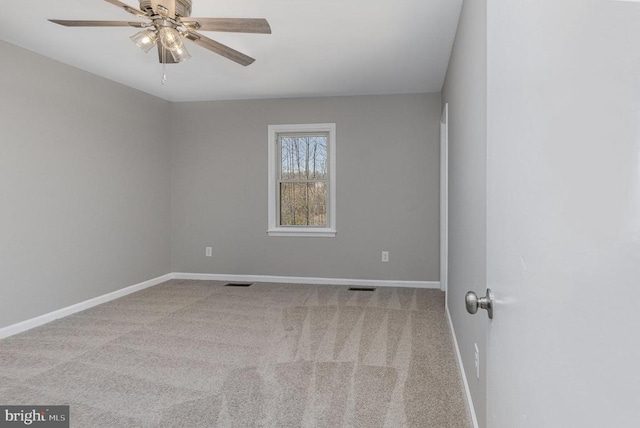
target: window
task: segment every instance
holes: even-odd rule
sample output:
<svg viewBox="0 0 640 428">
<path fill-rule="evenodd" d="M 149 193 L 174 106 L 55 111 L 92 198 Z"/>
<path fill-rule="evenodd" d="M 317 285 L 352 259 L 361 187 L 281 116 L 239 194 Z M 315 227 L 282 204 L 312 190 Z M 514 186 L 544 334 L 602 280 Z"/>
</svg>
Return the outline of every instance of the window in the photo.
<svg viewBox="0 0 640 428">
<path fill-rule="evenodd" d="M 335 220 L 335 124 L 306 124 L 302 125 L 269 125 L 269 142 L 268 155 L 269 159 L 268 222 L 268 236 L 303 236 L 334 237 L 336 233 Z"/>
</svg>

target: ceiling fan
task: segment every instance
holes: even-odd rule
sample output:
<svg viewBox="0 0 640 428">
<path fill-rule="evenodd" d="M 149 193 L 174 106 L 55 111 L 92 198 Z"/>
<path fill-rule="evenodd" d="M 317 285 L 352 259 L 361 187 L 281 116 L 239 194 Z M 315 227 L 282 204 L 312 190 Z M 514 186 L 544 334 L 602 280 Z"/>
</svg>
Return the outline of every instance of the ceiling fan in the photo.
<svg viewBox="0 0 640 428">
<path fill-rule="evenodd" d="M 70 27 L 124 27 L 129 26 L 143 30 L 130 37 L 135 44 L 146 52 L 157 46 L 160 64 L 176 63 L 188 60 L 190 56 L 182 40 L 187 39 L 198 45 L 214 52 L 244 66 L 254 63 L 255 59 L 201 34 L 195 30 L 210 31 L 271 34 L 271 29 L 266 19 L 228 18 L 190 18 L 192 0 L 139 0 L 140 8 L 139 10 L 117 0 L 104 0 L 138 17 L 150 20 L 150 22 L 132 21 L 109 21 L 67 20 L 49 19 L 50 22 Z"/>
</svg>

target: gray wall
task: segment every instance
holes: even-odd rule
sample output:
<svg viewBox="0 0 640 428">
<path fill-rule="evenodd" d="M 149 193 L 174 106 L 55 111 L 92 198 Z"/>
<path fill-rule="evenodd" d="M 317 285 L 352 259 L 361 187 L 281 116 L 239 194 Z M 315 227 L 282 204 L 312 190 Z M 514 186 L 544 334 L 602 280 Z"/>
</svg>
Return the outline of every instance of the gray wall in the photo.
<svg viewBox="0 0 640 428">
<path fill-rule="evenodd" d="M 436 281 L 439 277 L 439 120 L 442 105 L 439 94 L 319 98 L 315 99 L 228 101 L 172 104 L 172 267 L 175 272 L 323 277 L 366 279 Z M 269 124 L 316 123 L 335 122 L 337 127 L 337 238 L 267 237 L 267 128 Z M 381 250 L 390 251 L 390 263 L 380 263 Z M 213 258 L 205 258 L 205 246 L 213 246 Z"/>
<path fill-rule="evenodd" d="M 485 426 L 486 410 L 485 342 L 487 317 L 482 314 L 471 316 L 467 314 L 463 303 L 465 291 L 474 290 L 483 296 L 486 286 L 486 244 L 487 240 L 486 215 L 487 192 L 486 181 L 487 130 L 486 126 L 487 104 L 487 94 L 486 90 L 487 76 L 486 42 L 487 38 L 486 0 L 465 0 L 443 91 L 443 101 L 449 103 L 449 259 L 447 304 L 451 315 L 477 416 L 480 427 Z M 474 343 L 478 344 L 480 351 L 481 370 L 480 381 L 476 379 L 474 360 Z"/>
<path fill-rule="evenodd" d="M 170 151 L 165 132 L 169 109 L 167 102 L 48 59 L 0 41 L 0 79 L 3 83 L 0 98 L 0 277 L 0 327 L 29 319 L 170 272 Z"/>
</svg>

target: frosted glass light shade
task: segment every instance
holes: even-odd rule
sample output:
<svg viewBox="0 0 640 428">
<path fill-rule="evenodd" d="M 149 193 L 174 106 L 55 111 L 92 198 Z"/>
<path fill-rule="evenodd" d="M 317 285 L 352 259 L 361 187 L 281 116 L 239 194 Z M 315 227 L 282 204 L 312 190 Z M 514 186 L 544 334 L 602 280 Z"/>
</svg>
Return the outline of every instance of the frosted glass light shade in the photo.
<svg viewBox="0 0 640 428">
<path fill-rule="evenodd" d="M 144 30 L 137 33 L 129 38 L 141 49 L 147 52 L 156 45 L 157 40 L 157 36 L 155 32 L 150 30 Z"/>
<path fill-rule="evenodd" d="M 175 62 L 183 62 L 191 58 L 191 56 L 184 45 L 181 45 L 183 46 L 174 50 L 170 51 L 173 58 Z"/>
<path fill-rule="evenodd" d="M 159 37 L 163 47 L 168 50 L 173 52 L 183 47 L 183 43 L 180 34 L 176 29 L 169 27 L 163 27 L 159 29 Z"/>
</svg>

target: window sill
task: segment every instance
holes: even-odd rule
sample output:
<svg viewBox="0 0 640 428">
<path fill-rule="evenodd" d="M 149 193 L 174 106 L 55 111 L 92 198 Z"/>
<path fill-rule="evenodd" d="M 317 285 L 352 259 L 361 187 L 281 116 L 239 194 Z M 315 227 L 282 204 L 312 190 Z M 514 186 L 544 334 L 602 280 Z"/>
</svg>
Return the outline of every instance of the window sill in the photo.
<svg viewBox="0 0 640 428">
<path fill-rule="evenodd" d="M 336 230 L 327 228 L 316 229 L 298 228 L 277 228 L 267 230 L 268 236 L 273 237 L 336 237 Z"/>
</svg>

